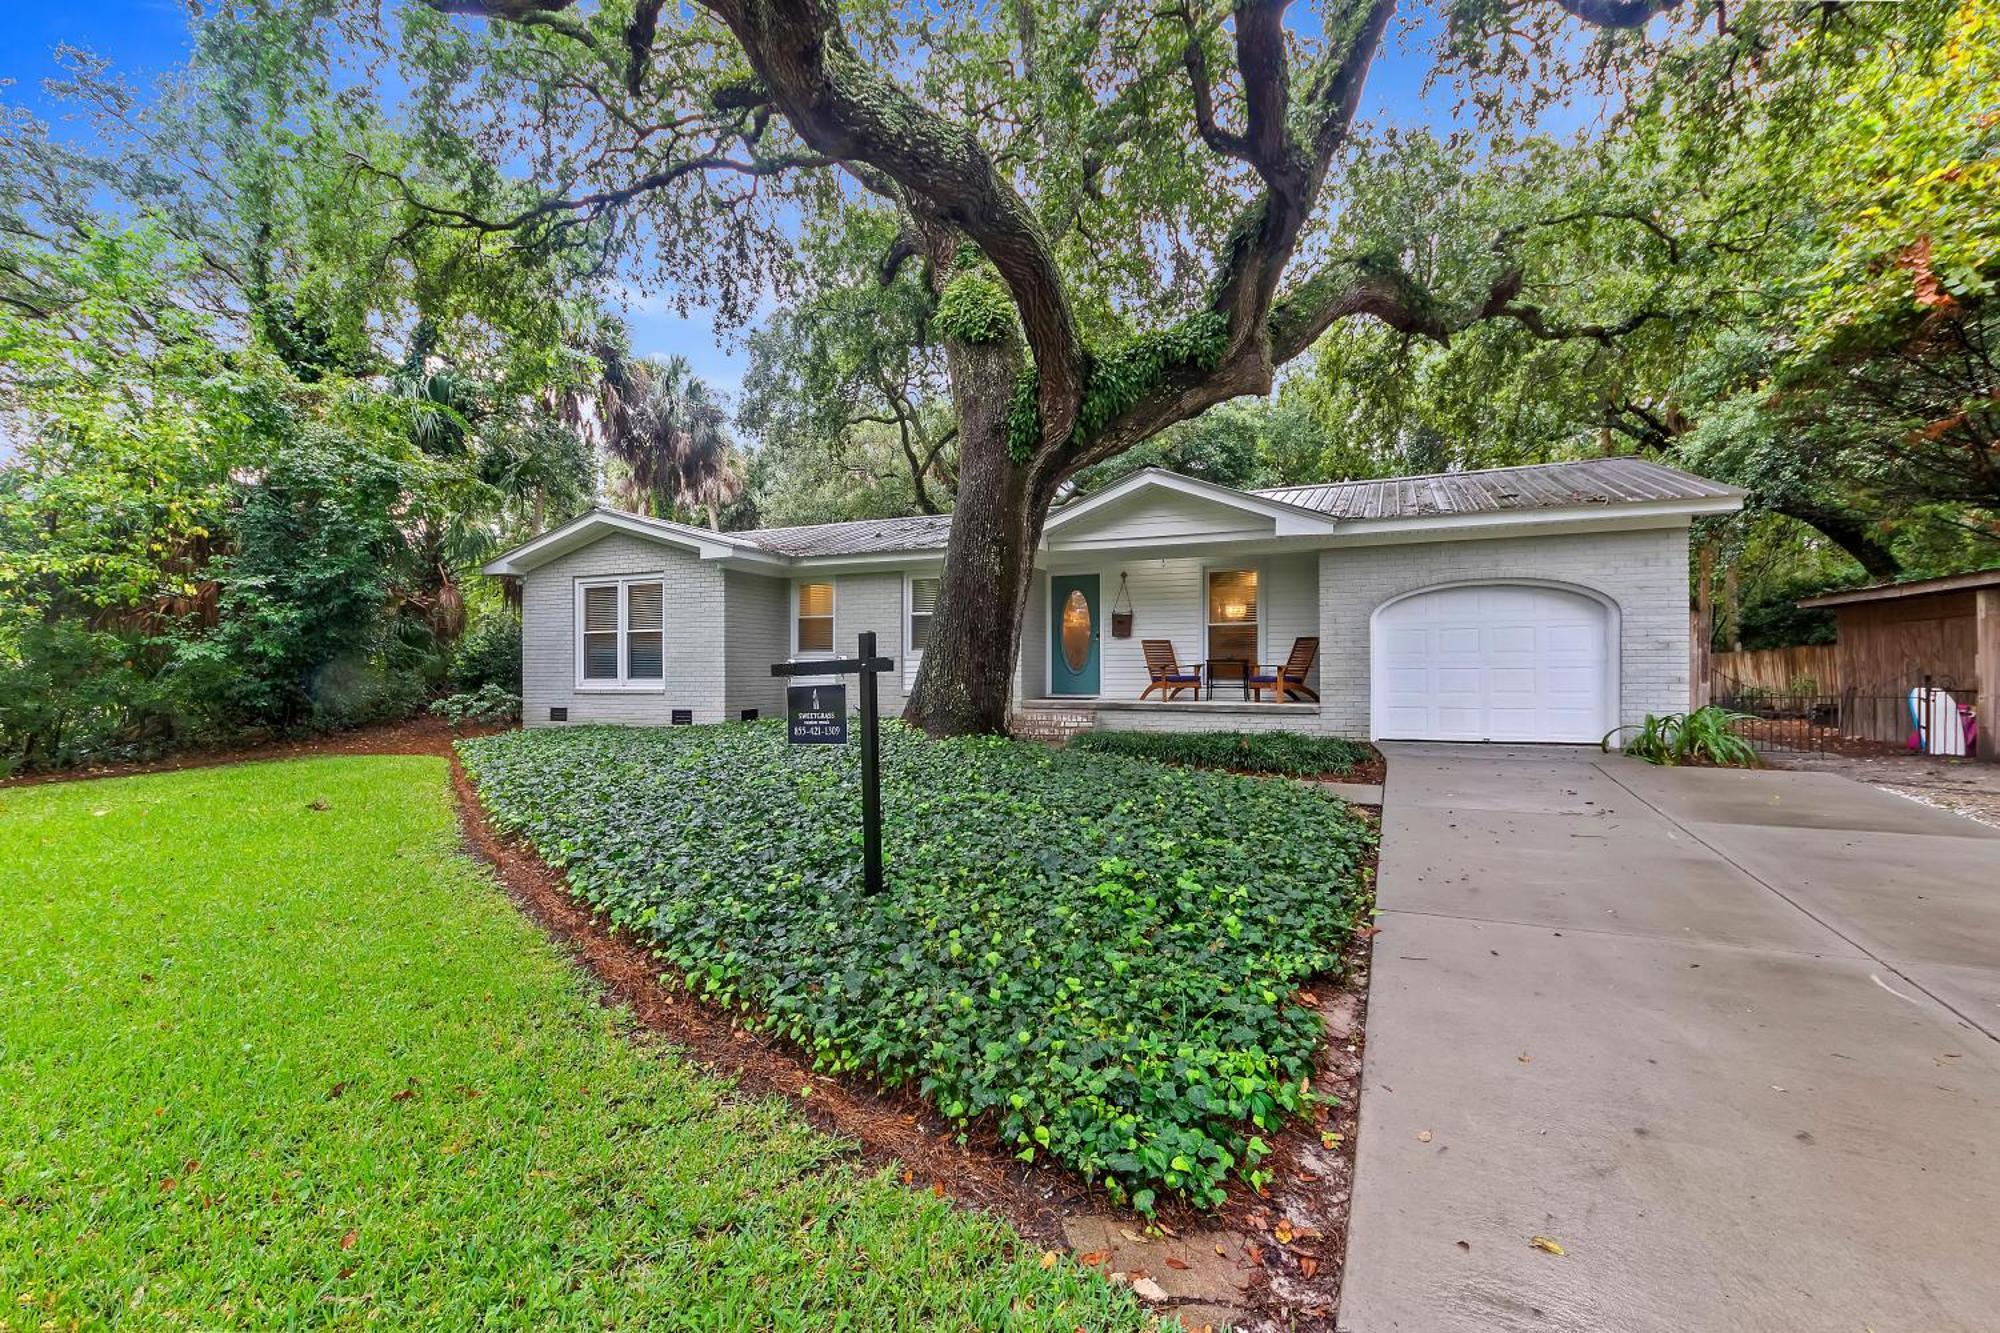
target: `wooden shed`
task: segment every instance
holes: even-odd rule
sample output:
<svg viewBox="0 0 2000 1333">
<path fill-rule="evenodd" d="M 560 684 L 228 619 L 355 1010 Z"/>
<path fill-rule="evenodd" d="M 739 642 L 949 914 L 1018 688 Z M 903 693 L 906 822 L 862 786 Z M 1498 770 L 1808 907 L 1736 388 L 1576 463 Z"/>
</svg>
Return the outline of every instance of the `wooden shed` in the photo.
<svg viewBox="0 0 2000 1333">
<path fill-rule="evenodd" d="M 2000 758 L 2000 641 L 2000 568 L 1981 572 L 1851 589 L 1804 599 L 1799 606 L 1831 610 L 1836 620 L 1837 688 L 1848 694 L 1891 699 L 1928 679 L 1968 701 L 1977 695 L 1981 758 Z"/>
</svg>

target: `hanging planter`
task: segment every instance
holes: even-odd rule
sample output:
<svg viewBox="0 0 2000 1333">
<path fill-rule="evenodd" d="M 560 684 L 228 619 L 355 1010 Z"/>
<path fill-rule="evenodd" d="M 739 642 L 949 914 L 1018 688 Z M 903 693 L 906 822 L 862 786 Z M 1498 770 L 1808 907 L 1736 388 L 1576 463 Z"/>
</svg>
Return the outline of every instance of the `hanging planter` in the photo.
<svg viewBox="0 0 2000 1333">
<path fill-rule="evenodd" d="M 1113 638 L 1130 638 L 1133 628 L 1133 610 L 1126 583 L 1127 575 L 1121 571 L 1119 589 L 1114 601 L 1111 617 Z"/>
</svg>

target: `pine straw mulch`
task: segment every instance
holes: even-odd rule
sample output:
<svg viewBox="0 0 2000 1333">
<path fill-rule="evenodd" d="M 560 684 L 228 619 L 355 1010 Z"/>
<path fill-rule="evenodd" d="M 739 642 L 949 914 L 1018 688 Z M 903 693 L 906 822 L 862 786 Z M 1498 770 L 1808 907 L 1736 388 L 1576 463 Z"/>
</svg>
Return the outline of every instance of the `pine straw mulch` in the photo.
<svg viewBox="0 0 2000 1333">
<path fill-rule="evenodd" d="M 738 1025 L 729 1012 L 693 997 L 642 941 L 602 924 L 525 842 L 496 833 L 454 755 L 452 777 L 466 846 L 494 869 L 509 896 L 603 986 L 604 1003 L 627 1007 L 638 1024 L 751 1095 L 781 1095 L 817 1128 L 853 1143 L 862 1162 L 895 1171 L 907 1185 L 1004 1218 L 1029 1242 L 1100 1269 L 1194 1331 L 1226 1324 L 1246 1330 L 1333 1330 L 1351 1187 L 1371 929 L 1352 943 L 1342 977 L 1326 977 L 1308 993 L 1320 1004 L 1329 1031 L 1313 1084 L 1323 1095 L 1320 1120 L 1269 1134 L 1271 1184 L 1262 1195 L 1237 1182 L 1222 1209 L 1205 1215 L 1182 1205 L 1147 1223 L 1068 1171 L 1022 1163 L 988 1131 L 960 1143 L 959 1132 L 912 1095 L 815 1072 L 798 1047 Z"/>
</svg>

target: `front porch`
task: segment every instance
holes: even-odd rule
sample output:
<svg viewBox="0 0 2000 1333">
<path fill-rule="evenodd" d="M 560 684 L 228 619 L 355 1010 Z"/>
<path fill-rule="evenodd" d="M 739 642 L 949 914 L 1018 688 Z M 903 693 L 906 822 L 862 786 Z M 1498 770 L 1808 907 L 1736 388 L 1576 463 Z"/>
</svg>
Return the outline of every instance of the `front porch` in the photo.
<svg viewBox="0 0 2000 1333">
<path fill-rule="evenodd" d="M 1261 731 L 1274 730 L 1319 731 L 1320 705 L 1311 703 L 1246 702 L 1238 699 L 1173 701 L 1039 696 L 1021 699 L 1016 704 L 1013 734 L 1031 739 L 1061 741 L 1088 730 L 1172 731 Z"/>
</svg>

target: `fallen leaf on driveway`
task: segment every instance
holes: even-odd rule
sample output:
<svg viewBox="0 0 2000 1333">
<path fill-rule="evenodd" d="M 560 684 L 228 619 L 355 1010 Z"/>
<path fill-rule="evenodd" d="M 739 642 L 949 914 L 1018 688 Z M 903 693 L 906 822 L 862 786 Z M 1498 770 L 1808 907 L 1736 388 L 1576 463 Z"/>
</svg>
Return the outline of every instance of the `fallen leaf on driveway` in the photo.
<svg viewBox="0 0 2000 1333">
<path fill-rule="evenodd" d="M 1100 1250 L 1083 1253 L 1077 1256 L 1077 1261 L 1087 1267 L 1095 1267 L 1104 1263 L 1110 1256 L 1110 1250 Z"/>
<path fill-rule="evenodd" d="M 1530 1243 L 1532 1247 L 1557 1256 L 1562 1256 L 1566 1254 L 1564 1247 L 1553 1239 L 1546 1236 L 1536 1235 L 1531 1238 Z"/>
<path fill-rule="evenodd" d="M 1145 1277 L 1137 1277 L 1131 1284 L 1131 1289 L 1135 1295 L 1150 1301 L 1161 1302 L 1168 1299 L 1167 1293 L 1155 1281 Z"/>
<path fill-rule="evenodd" d="M 1432 1141 L 1433 1135 L 1431 1131 L 1426 1129 L 1419 1131 L 1416 1136 L 1419 1142 L 1427 1143 Z"/>
<path fill-rule="evenodd" d="M 1190 1269 L 1191 1265 L 1184 1261 L 1173 1257 L 1168 1257 L 1165 1261 L 1168 1267 L 1180 1271 L 1186 1271 Z"/>
</svg>

